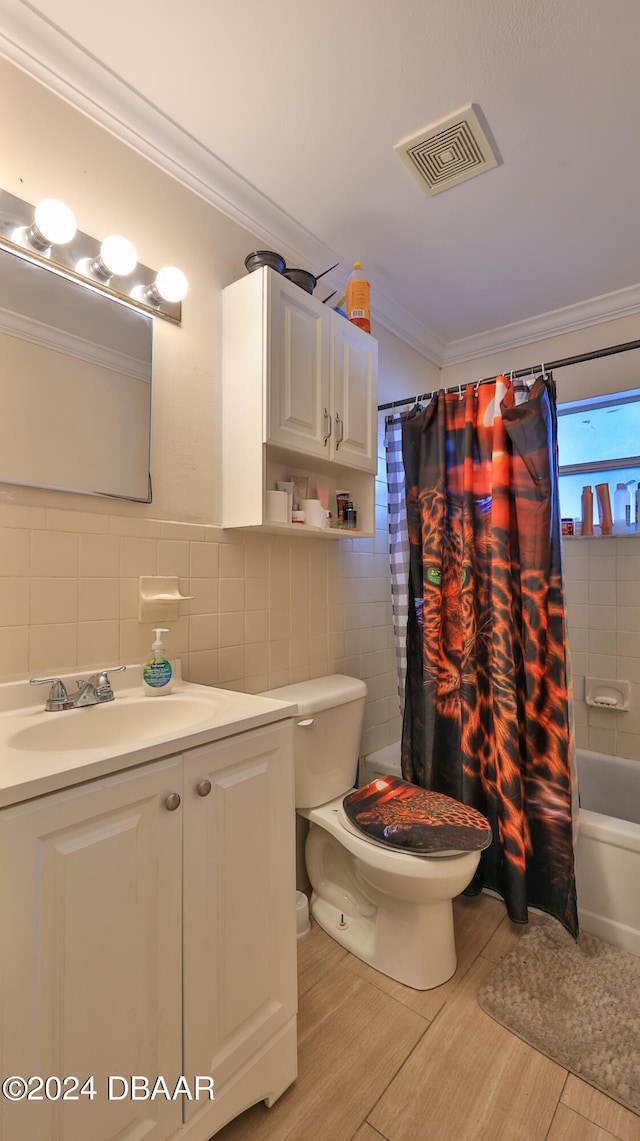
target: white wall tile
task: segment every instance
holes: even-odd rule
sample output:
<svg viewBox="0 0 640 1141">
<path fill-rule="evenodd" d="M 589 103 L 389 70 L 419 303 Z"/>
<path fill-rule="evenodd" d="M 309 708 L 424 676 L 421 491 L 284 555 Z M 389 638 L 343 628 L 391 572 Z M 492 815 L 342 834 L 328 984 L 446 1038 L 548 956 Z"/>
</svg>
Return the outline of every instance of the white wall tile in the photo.
<svg viewBox="0 0 640 1141">
<path fill-rule="evenodd" d="M 61 672 L 78 665 L 77 650 L 77 623 L 60 624 L 31 625 L 29 639 L 29 671 L 32 676 L 55 676 Z"/>
<path fill-rule="evenodd" d="M 640 631 L 640 605 L 635 606 L 618 606 L 617 611 L 616 625 L 619 630 Z"/>
<path fill-rule="evenodd" d="M 118 665 L 120 653 L 120 630 L 118 621 L 79 621 L 78 626 L 78 663 L 82 663 L 83 670 L 88 667 L 97 669 L 111 665 Z"/>
<path fill-rule="evenodd" d="M 120 575 L 125 577 L 154 576 L 157 572 L 157 543 L 155 539 L 135 537 L 131 535 L 126 535 L 121 540 L 120 563 Z"/>
<path fill-rule="evenodd" d="M 217 578 L 219 571 L 219 548 L 217 543 L 199 543 L 191 542 L 190 547 L 190 574 L 192 578 Z"/>
<path fill-rule="evenodd" d="M 120 616 L 120 583 L 118 579 L 112 578 L 80 578 L 78 585 L 78 617 L 80 621 L 118 620 Z"/>
<path fill-rule="evenodd" d="M 30 619 L 29 604 L 30 595 L 29 580 L 24 578 L 5 578 L 0 581 L 0 626 L 23 626 L 29 624 Z"/>
<path fill-rule="evenodd" d="M 32 578 L 31 583 L 30 608 L 30 622 L 36 624 L 77 621 L 79 616 L 78 605 L 78 580 L 62 578 Z M 118 600 L 116 594 L 116 613 L 108 617 L 118 617 Z M 113 580 L 113 584 L 117 587 L 117 581 Z"/>
<path fill-rule="evenodd" d="M 0 531 L 0 577 L 26 577 L 30 570 L 30 536 L 28 530 L 15 528 L 5 528 Z"/>
<path fill-rule="evenodd" d="M 78 557 L 78 572 L 79 576 L 96 577 L 119 577 L 121 573 L 120 558 L 120 546 L 121 540 L 119 536 L 107 534 L 81 534 L 79 538 Z"/>
<path fill-rule="evenodd" d="M 616 573 L 616 560 L 614 555 L 598 555 L 589 557 L 588 567 L 589 581 L 600 581 L 605 583 L 609 583 L 615 581 Z"/>
<path fill-rule="evenodd" d="M 240 611 L 236 612 L 221 613 L 219 617 L 219 644 L 220 648 L 242 646 L 244 642 L 244 613 Z"/>
<path fill-rule="evenodd" d="M 160 539 L 157 546 L 157 571 L 158 575 L 180 576 L 188 578 L 190 574 L 190 543 L 173 540 Z"/>
<path fill-rule="evenodd" d="M 78 535 L 63 533 L 40 531 L 33 531 L 31 537 L 31 574 L 40 577 L 75 577 L 78 573 L 78 561 L 79 539 Z"/>
</svg>

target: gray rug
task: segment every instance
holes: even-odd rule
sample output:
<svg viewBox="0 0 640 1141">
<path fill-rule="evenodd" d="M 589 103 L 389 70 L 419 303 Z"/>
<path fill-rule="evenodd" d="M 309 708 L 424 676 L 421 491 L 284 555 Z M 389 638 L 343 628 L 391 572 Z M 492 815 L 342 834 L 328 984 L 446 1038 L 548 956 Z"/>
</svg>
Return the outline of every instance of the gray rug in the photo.
<svg viewBox="0 0 640 1141">
<path fill-rule="evenodd" d="M 478 996 L 479 1004 L 495 1020 L 539 1051 L 635 1113 L 640 1114 L 640 958 L 586 934 L 580 934 L 577 944 L 557 921 L 543 920 L 533 926 L 505 956 L 482 987 Z"/>
</svg>

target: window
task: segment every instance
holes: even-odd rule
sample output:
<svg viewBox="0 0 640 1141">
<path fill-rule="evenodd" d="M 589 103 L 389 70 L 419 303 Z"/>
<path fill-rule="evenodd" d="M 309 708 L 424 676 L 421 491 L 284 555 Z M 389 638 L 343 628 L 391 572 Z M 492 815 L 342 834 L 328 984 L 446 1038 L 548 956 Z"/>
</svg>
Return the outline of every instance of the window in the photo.
<svg viewBox="0 0 640 1141">
<path fill-rule="evenodd" d="M 594 493 L 594 523 L 598 520 L 595 491 L 595 484 L 608 483 L 612 510 L 614 506 L 614 494 L 618 483 L 628 484 L 631 505 L 635 503 L 634 492 L 640 478 L 640 390 L 620 393 L 558 406 L 558 432 L 561 516 L 581 520 L 581 498 L 583 486 L 591 485 Z M 635 524 L 635 507 L 631 512 L 631 523 Z"/>
</svg>

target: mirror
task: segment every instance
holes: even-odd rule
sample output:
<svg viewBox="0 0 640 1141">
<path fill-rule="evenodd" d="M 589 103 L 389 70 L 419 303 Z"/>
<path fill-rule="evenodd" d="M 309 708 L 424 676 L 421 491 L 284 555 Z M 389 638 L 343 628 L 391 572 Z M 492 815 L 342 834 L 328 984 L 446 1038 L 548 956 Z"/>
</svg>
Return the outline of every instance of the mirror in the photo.
<svg viewBox="0 0 640 1141">
<path fill-rule="evenodd" d="M 0 481 L 9 483 L 151 502 L 150 454 L 153 317 L 7 249 L 0 248 L 0 380 L 3 410 L 0 419 Z"/>
</svg>

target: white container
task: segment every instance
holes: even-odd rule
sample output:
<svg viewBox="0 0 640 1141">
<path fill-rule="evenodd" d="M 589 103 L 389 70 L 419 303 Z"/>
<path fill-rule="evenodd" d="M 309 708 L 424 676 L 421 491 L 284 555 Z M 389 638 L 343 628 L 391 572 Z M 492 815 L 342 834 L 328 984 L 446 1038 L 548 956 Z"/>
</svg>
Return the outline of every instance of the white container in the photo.
<svg viewBox="0 0 640 1141">
<path fill-rule="evenodd" d="M 300 939 L 310 932 L 310 927 L 309 902 L 307 897 L 302 891 L 296 891 L 296 914 L 297 938 Z"/>
<path fill-rule="evenodd" d="M 270 522 L 279 522 L 286 523 L 290 522 L 289 507 L 289 499 L 287 491 L 271 490 L 266 490 L 266 520 Z"/>
<path fill-rule="evenodd" d="M 630 493 L 627 484 L 623 483 L 618 483 L 614 495 L 614 533 L 624 533 L 630 522 Z"/>
<path fill-rule="evenodd" d="M 326 511 L 320 499 L 302 499 L 299 505 L 300 509 L 304 511 L 307 526 L 322 528 L 326 527 Z"/>
</svg>

